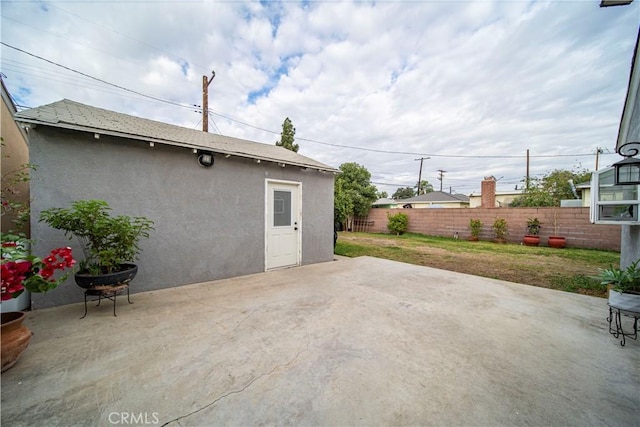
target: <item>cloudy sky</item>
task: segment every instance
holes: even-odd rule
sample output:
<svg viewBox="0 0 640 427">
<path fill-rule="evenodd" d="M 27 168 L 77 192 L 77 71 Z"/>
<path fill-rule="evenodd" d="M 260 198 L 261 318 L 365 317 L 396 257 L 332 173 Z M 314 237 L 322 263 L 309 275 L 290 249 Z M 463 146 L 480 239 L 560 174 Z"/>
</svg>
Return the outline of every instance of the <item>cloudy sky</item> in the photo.
<svg viewBox="0 0 640 427">
<path fill-rule="evenodd" d="M 526 149 L 531 151 L 531 175 L 540 175 L 557 168 L 595 168 L 595 151 L 602 147 L 600 166 L 620 160 L 614 149 L 640 17 L 640 0 L 623 7 L 599 8 L 599 1 L 331 1 L 97 0 L 1 1 L 1 73 L 18 106 L 35 107 L 65 98 L 107 109 L 201 130 L 201 116 L 192 105 L 202 105 L 202 75 L 217 74 L 210 87 L 210 132 L 271 144 L 278 140 L 285 117 L 292 119 L 301 153 L 335 167 L 345 162 L 356 162 L 367 167 L 377 188 L 392 193 L 399 187 L 416 185 L 421 157 L 425 157 L 422 176 L 439 189 L 438 170 L 443 170 L 442 190 L 466 194 L 479 190 L 482 177 L 492 175 L 499 179 L 499 190 L 509 190 L 520 184 L 526 172 Z"/>
</svg>

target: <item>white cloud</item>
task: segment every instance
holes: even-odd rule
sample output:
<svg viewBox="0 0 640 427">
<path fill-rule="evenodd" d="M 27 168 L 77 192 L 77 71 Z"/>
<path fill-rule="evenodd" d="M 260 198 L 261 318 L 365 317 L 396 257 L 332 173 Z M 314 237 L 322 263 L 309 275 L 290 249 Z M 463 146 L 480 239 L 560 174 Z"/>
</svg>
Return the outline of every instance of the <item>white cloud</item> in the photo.
<svg viewBox="0 0 640 427">
<path fill-rule="evenodd" d="M 217 113 L 254 126 L 250 127 L 215 115 L 213 121 L 224 134 L 271 144 L 277 141 L 284 117 L 292 118 L 302 153 L 335 166 L 352 160 L 364 165 L 373 173 L 373 181 L 405 186 L 416 183 L 420 154 L 433 155 L 424 165 L 423 176 L 439 188 L 436 169 L 447 170 L 443 186 L 466 194 L 477 188 L 483 176 L 494 174 L 506 188 L 512 188 L 525 173 L 525 157 L 490 159 L 478 156 L 524 156 L 530 148 L 532 174 L 579 165 L 593 167 L 594 157 L 575 156 L 601 147 L 613 149 L 624 98 L 632 51 L 638 29 L 639 5 L 603 9 L 593 2 L 486 1 L 466 2 L 183 2 L 116 3 L 112 2 L 28 2 L 2 3 L 2 42 L 95 77 L 135 91 L 187 105 L 201 104 L 202 75 L 217 74 L 210 88 L 210 108 Z M 201 116 L 189 108 L 181 108 L 144 98 L 79 75 L 2 46 L 2 68 L 9 89 L 22 105 L 37 106 L 64 98 L 197 129 Z M 405 152 L 410 154 L 375 153 L 319 144 L 304 139 L 378 150 Z M 616 156 L 603 156 L 601 164 L 616 160 Z M 542 155 L 569 155 L 565 157 L 534 157 Z M 270 134 L 255 127 L 277 131 Z M 394 188 L 377 185 L 391 193 Z"/>
</svg>

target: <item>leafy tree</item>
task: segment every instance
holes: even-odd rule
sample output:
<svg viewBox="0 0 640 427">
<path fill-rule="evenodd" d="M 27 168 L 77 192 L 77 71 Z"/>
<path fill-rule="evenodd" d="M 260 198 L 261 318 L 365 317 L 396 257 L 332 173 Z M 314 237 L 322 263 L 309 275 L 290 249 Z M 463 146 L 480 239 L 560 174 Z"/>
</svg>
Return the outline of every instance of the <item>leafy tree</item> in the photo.
<svg viewBox="0 0 640 427">
<path fill-rule="evenodd" d="M 590 180 L 591 176 L 591 172 L 583 169 L 571 170 L 565 170 L 557 169 L 542 177 L 530 179 L 529 185 L 525 190 L 522 196 L 517 197 L 511 204 L 512 207 L 532 207 L 555 206 L 560 206 L 560 200 L 575 198 L 570 182 L 577 184 Z"/>
<path fill-rule="evenodd" d="M 525 189 L 524 194 L 512 202 L 511 206 L 537 207 L 544 206 L 560 206 L 560 200 L 565 199 L 574 199 L 575 197 L 570 182 L 571 181 L 576 184 L 590 180 L 591 172 L 584 170 L 563 170 L 557 169 L 540 178 L 531 178 L 528 188 Z"/>
<path fill-rule="evenodd" d="M 414 188 L 410 187 L 405 187 L 403 188 L 398 188 L 394 193 L 392 196 L 393 199 L 405 199 L 410 198 L 415 196 Z"/>
<path fill-rule="evenodd" d="M 334 187 L 334 219 L 339 222 L 348 225 L 352 220 L 354 216 L 362 217 L 366 216 L 371 208 L 371 204 L 377 199 L 377 190 L 375 186 L 370 183 L 371 174 L 365 167 L 353 162 L 341 164 L 340 169 L 342 173 L 337 176 Z"/>
<path fill-rule="evenodd" d="M 421 180 L 420 186 L 420 190 L 418 192 L 418 187 L 417 183 L 414 187 L 416 190 L 416 195 L 420 195 L 435 191 L 434 190 L 433 185 L 431 184 L 426 180 Z"/>
<path fill-rule="evenodd" d="M 291 151 L 298 152 L 299 145 L 294 143 L 295 129 L 290 119 L 287 117 L 284 121 L 282 126 L 281 139 L 276 142 L 276 146 L 281 146 Z"/>
<path fill-rule="evenodd" d="M 377 192 L 377 195 L 376 195 L 378 199 L 386 198 L 388 197 L 388 193 L 384 191 Z"/>
</svg>

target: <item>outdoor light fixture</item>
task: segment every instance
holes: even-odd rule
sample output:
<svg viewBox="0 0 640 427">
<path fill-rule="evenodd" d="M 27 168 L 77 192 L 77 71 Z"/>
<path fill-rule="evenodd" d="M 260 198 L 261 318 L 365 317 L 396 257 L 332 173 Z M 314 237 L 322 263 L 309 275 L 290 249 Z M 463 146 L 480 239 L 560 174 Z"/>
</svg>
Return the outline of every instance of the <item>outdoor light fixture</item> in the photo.
<svg viewBox="0 0 640 427">
<path fill-rule="evenodd" d="M 633 157 L 626 157 L 626 158 L 614 164 L 615 173 L 614 177 L 616 185 L 633 185 L 640 184 L 640 159 Z"/>
<path fill-rule="evenodd" d="M 212 152 L 206 151 L 198 151 L 198 162 L 201 166 L 205 167 L 209 167 L 213 166 L 214 162 L 214 157 Z"/>
</svg>

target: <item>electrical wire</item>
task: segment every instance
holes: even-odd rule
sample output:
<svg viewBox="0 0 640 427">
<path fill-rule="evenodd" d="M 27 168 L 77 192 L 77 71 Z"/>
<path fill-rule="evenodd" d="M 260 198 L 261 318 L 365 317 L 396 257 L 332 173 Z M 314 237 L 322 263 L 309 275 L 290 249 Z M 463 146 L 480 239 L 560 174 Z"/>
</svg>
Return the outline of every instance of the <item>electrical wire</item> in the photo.
<svg viewBox="0 0 640 427">
<path fill-rule="evenodd" d="M 112 86 L 130 93 L 172 105 L 184 108 L 192 109 L 194 106 L 179 103 L 167 100 L 157 97 L 151 95 L 147 95 L 137 91 L 130 89 L 124 87 L 104 80 L 87 74 L 55 62 L 39 56 L 16 47 L 8 44 L 4 41 L 0 41 L 0 44 L 43 61 L 70 71 L 99 82 Z"/>
<path fill-rule="evenodd" d="M 526 158 L 528 155 L 459 155 L 402 151 L 395 151 L 345 145 L 325 142 L 313 139 L 298 137 L 298 140 L 332 147 L 378 153 L 402 155 L 423 156 L 428 157 L 451 158 L 488 159 L 519 159 Z M 57 66 L 82 76 L 139 96 L 185 109 L 193 109 L 193 105 L 189 105 L 163 99 L 155 96 L 149 95 L 109 82 L 39 56 L 11 45 L 1 40 L 0 44 L 53 65 Z M 209 115 L 214 115 L 239 124 L 258 130 L 277 135 L 281 133 L 247 123 L 209 109 Z M 530 155 L 529 158 L 540 158 L 589 157 L 595 155 L 592 153 L 575 153 L 568 154 Z M 602 156 L 615 153 L 601 153 Z"/>
</svg>

